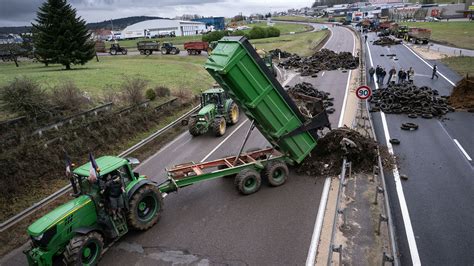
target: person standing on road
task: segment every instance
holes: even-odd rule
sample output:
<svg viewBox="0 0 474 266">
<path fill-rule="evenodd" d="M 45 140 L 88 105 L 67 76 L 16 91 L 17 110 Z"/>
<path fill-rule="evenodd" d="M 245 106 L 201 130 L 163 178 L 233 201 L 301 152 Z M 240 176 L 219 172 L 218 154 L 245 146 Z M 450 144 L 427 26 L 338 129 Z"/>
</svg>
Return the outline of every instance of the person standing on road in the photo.
<svg viewBox="0 0 474 266">
<path fill-rule="evenodd" d="M 392 67 L 389 72 L 388 75 L 389 73 L 389 77 L 387 81 L 387 86 L 391 81 L 393 76 L 396 76 L 396 72 L 397 73 L 395 68 L 393 67 Z"/>
<path fill-rule="evenodd" d="M 402 76 L 404 71 L 402 67 L 398 72 L 398 83 L 401 84 L 402 82 Z"/>
<path fill-rule="evenodd" d="M 382 68 L 381 69 L 380 65 L 377 65 L 375 72 L 376 74 L 377 82 L 380 82 L 378 81 L 380 78 L 380 76 Z"/>
<path fill-rule="evenodd" d="M 405 83 L 407 79 L 407 72 L 403 70 L 402 73 L 402 83 Z"/>
<path fill-rule="evenodd" d="M 411 84 L 413 84 L 414 77 L 415 73 L 413 68 L 411 66 L 407 72 L 408 78 L 408 82 Z"/>
<path fill-rule="evenodd" d="M 375 70 L 372 66 L 369 70 L 369 81 L 370 83 L 374 82 L 374 78 Z"/>
<path fill-rule="evenodd" d="M 365 42 L 367 42 L 367 38 L 368 38 L 366 34 L 364 37 L 365 38 Z"/>
<path fill-rule="evenodd" d="M 387 73 L 384 67 L 381 72 L 380 80 L 380 84 L 383 85 L 384 83 L 384 79 Z"/>
<path fill-rule="evenodd" d="M 434 79 L 435 75 L 437 80 L 439 78 L 437 74 L 437 66 L 438 65 L 434 64 L 432 72 L 432 78 L 430 79 Z"/>
</svg>

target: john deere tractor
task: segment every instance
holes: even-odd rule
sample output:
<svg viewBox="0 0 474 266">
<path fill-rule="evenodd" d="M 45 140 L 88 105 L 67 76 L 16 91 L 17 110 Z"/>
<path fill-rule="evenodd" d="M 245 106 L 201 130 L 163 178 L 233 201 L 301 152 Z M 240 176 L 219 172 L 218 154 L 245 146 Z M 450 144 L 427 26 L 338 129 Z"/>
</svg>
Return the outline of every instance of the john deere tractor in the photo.
<svg viewBox="0 0 474 266">
<path fill-rule="evenodd" d="M 201 108 L 198 113 L 191 116 L 188 123 L 188 128 L 191 135 L 196 136 L 204 134 L 210 130 L 217 136 L 221 136 L 225 134 L 227 125 L 233 125 L 237 123 L 239 119 L 239 109 L 236 103 L 231 99 L 230 99 L 222 88 L 216 87 L 204 91 L 201 96 Z"/>
<path fill-rule="evenodd" d="M 158 220 L 162 211 L 162 196 L 158 187 L 144 176 L 132 171 L 132 165 L 138 162 L 134 159 L 126 159 L 110 156 L 104 156 L 96 160 L 100 173 L 96 180 L 90 182 L 89 175 L 90 163 L 81 166 L 74 170 L 71 177 L 71 182 L 74 193 L 74 199 L 62 205 L 38 220 L 28 227 L 28 233 L 31 239 L 31 248 L 24 251 L 30 265 L 56 265 L 62 261 L 67 265 L 94 265 L 98 262 L 104 247 L 125 234 L 131 229 L 138 230 L 146 230 L 153 226 Z M 124 202 L 124 207 L 114 218 L 111 213 L 110 204 L 107 190 L 104 186 L 105 179 L 112 176 L 116 178 L 114 182 L 120 182 L 125 189 L 122 195 Z"/>
</svg>

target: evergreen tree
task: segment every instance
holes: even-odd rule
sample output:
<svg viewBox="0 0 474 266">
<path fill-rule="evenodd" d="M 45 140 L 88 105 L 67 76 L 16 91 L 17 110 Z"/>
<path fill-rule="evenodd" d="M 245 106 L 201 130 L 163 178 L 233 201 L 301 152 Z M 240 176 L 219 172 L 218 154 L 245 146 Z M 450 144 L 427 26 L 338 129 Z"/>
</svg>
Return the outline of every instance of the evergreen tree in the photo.
<svg viewBox="0 0 474 266">
<path fill-rule="evenodd" d="M 65 0 L 47 0 L 39 9 L 37 13 L 36 24 L 32 23 L 34 38 L 35 50 L 38 60 L 46 65 L 53 63 L 58 63 L 64 65 L 68 71 L 72 64 L 85 64 L 95 56 L 94 44 L 91 40 L 86 26 L 86 22 L 80 17 L 76 17 L 76 10 L 71 7 Z"/>
</svg>

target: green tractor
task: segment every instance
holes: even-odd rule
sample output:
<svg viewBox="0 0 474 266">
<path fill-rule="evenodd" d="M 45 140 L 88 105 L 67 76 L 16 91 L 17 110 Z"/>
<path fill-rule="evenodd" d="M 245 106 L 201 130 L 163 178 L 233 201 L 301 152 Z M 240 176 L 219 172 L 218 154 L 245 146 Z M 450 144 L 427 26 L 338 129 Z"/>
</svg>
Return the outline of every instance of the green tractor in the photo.
<svg viewBox="0 0 474 266">
<path fill-rule="evenodd" d="M 100 170 L 100 176 L 93 182 L 89 181 L 90 162 L 77 168 L 72 172 L 71 181 L 74 192 L 74 199 L 60 206 L 36 221 L 28 227 L 28 233 L 31 239 L 31 248 L 24 251 L 27 257 L 29 265 L 51 265 L 60 263 L 61 261 L 67 265 L 96 265 L 105 247 L 127 233 L 129 229 L 138 230 L 145 230 L 151 228 L 158 220 L 162 211 L 162 196 L 158 187 L 144 176 L 132 171 L 132 165 L 139 162 L 135 159 L 126 159 L 110 156 L 97 158 L 96 162 Z M 107 194 L 109 190 L 104 189 L 105 177 L 115 177 L 115 182 L 120 182 L 125 191 L 121 194 L 125 208 L 119 209 L 118 216 L 112 217 L 109 198 Z"/>
<path fill-rule="evenodd" d="M 221 88 L 217 87 L 204 91 L 201 96 L 201 108 L 198 113 L 191 116 L 188 122 L 188 128 L 191 135 L 196 136 L 204 134 L 211 129 L 216 136 L 221 136 L 225 134 L 227 126 L 236 124 L 239 120 L 239 108 L 233 100 L 229 98 L 225 91 Z"/>
<path fill-rule="evenodd" d="M 164 42 L 161 47 L 161 52 L 163 55 L 168 54 L 170 54 L 175 55 L 180 53 L 180 52 L 179 48 L 175 47 L 171 42 Z"/>
</svg>

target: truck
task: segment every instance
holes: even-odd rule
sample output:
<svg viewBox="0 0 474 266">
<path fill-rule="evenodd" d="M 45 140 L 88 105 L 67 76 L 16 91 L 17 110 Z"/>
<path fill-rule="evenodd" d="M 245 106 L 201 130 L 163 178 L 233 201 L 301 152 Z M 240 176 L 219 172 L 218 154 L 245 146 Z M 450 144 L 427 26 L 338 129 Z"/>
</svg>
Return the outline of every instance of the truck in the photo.
<svg viewBox="0 0 474 266">
<path fill-rule="evenodd" d="M 184 43 L 184 48 L 188 53 L 190 55 L 196 55 L 201 54 L 202 51 L 204 51 L 208 53 L 209 53 L 213 50 L 210 47 L 208 42 L 188 42 Z"/>
<path fill-rule="evenodd" d="M 408 30 L 407 34 L 405 36 L 405 40 L 408 42 L 412 42 L 416 44 L 419 43 L 426 44 L 428 43 L 431 36 L 431 29 L 422 28 L 410 27 Z"/>
<path fill-rule="evenodd" d="M 160 42 L 154 41 L 139 41 L 141 42 L 137 42 L 137 48 L 141 55 L 150 55 L 155 51 L 161 51 L 160 48 Z"/>
<path fill-rule="evenodd" d="M 324 111 L 309 118 L 302 115 L 296 105 L 268 69 L 265 64 L 245 37 L 224 37 L 220 41 L 204 67 L 223 89 L 234 101 L 252 122 L 236 154 L 211 161 L 197 163 L 191 162 L 178 164 L 167 169 L 167 175 L 163 182 L 157 183 L 134 171 L 132 166 L 137 164 L 137 160 L 120 158 L 113 156 L 104 156 L 74 169 L 71 181 L 74 199 L 60 206 L 33 223 L 28 228 L 28 233 L 31 239 L 31 247 L 24 251 L 30 265 L 52 265 L 53 261 L 62 260 L 69 264 L 97 265 L 105 246 L 112 244 L 130 230 L 147 230 L 157 222 L 163 212 L 163 196 L 185 187 L 190 187 L 194 184 L 223 177 L 233 177 L 235 186 L 241 194 L 246 195 L 258 192 L 264 177 L 270 186 L 275 187 L 283 185 L 289 176 L 288 165 L 301 163 L 317 145 L 318 130 L 330 126 L 327 113 Z M 100 180 L 111 175 L 126 188 L 122 196 L 125 204 L 118 219 L 113 219 L 108 211 L 108 203 L 103 191 Z M 253 128 L 257 127 L 262 135 L 271 143 L 272 147 L 246 152 L 242 152 Z M 89 177 L 92 169 L 100 170 L 96 183 Z"/>
<path fill-rule="evenodd" d="M 197 114 L 191 115 L 188 121 L 183 124 L 188 124 L 188 131 L 193 136 L 197 136 L 207 133 L 211 128 L 214 135 L 219 137 L 224 135 L 226 131 L 227 125 L 235 125 L 239 120 L 239 109 L 236 103 L 228 97 L 227 93 L 221 88 L 217 86 L 201 93 L 200 102 L 201 107 Z"/>
</svg>

